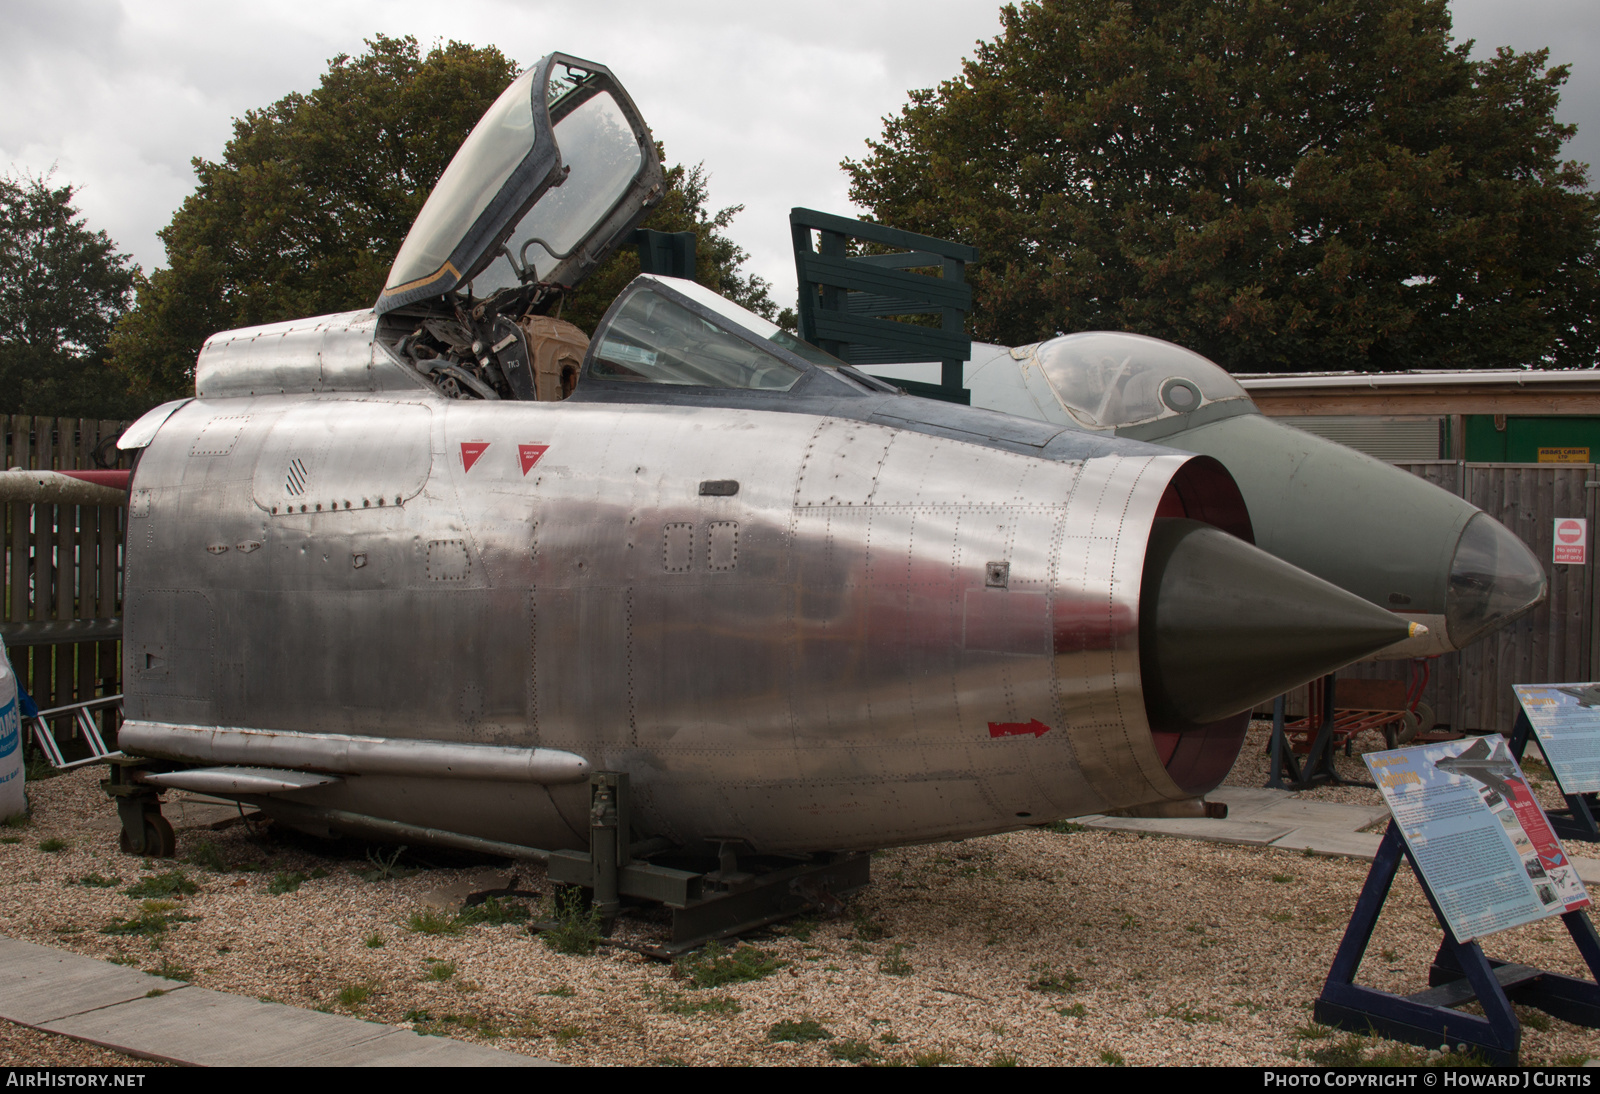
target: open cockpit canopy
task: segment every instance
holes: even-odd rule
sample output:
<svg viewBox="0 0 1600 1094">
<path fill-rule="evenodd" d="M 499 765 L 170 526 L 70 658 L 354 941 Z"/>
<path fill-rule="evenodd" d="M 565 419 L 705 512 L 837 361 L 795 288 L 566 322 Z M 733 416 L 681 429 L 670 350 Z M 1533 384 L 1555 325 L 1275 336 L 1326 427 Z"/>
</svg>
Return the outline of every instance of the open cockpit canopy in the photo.
<svg viewBox="0 0 1600 1094">
<path fill-rule="evenodd" d="M 461 291 L 481 300 L 502 289 L 542 283 L 573 287 L 603 262 L 663 193 L 663 173 L 653 139 L 629 96 L 605 67 L 558 53 L 549 55 L 519 77 L 499 97 L 469 135 L 430 194 L 401 247 L 375 307 L 380 315 L 401 307 Z"/>
</svg>

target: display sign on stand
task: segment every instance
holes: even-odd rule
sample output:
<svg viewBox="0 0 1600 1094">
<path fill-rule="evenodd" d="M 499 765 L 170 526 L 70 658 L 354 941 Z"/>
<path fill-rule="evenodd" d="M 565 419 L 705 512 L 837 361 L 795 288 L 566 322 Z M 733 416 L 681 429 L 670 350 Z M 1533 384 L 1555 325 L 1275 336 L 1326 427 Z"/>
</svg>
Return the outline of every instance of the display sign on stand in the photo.
<svg viewBox="0 0 1600 1094">
<path fill-rule="evenodd" d="M 1549 811 L 1551 821 L 1559 836 L 1595 841 L 1600 840 L 1596 817 L 1600 810 L 1595 791 L 1600 791 L 1600 683 L 1513 685 L 1521 709 L 1511 740 L 1511 751 L 1519 760 L 1529 740 L 1535 738 L 1567 803 L 1567 809 Z"/>
<path fill-rule="evenodd" d="M 1358 1032 L 1372 1031 L 1421 1046 L 1466 1045 L 1500 1064 L 1516 1064 L 1522 1031 L 1511 1002 L 1537 1007 L 1573 1023 L 1600 1028 L 1600 984 L 1485 957 L 1476 938 L 1552 916 L 1560 916 L 1594 977 L 1600 978 L 1600 938 L 1583 910 L 1591 904 L 1585 887 L 1531 790 L 1510 744 L 1498 735 L 1367 754 L 1364 758 L 1393 815 L 1313 1013 L 1319 1022 Z M 1430 989 L 1406 997 L 1353 983 L 1401 859 L 1409 861 L 1445 934 L 1429 973 Z M 1474 1000 L 1482 1006 L 1483 1017 L 1453 1009 Z"/>
</svg>

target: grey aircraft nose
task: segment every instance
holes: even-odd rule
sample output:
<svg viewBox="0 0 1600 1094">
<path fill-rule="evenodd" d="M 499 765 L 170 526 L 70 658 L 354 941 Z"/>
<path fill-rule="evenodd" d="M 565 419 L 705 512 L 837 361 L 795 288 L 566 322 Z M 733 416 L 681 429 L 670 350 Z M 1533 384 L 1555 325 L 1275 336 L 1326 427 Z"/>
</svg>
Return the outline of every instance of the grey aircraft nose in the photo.
<svg viewBox="0 0 1600 1094">
<path fill-rule="evenodd" d="M 1145 561 L 1140 614 L 1140 657 L 1146 706 L 1152 727 L 1173 728 L 1215 722 L 1401 641 L 1412 633 L 1412 625 L 1393 614 L 1211 526 L 1188 519 L 1157 520 Z"/>
<path fill-rule="evenodd" d="M 1459 648 L 1538 605 L 1547 594 L 1547 577 L 1539 561 L 1519 537 L 1487 514 L 1477 513 L 1464 527 L 1451 561 L 1445 607 L 1446 627 L 1450 641 Z"/>
</svg>

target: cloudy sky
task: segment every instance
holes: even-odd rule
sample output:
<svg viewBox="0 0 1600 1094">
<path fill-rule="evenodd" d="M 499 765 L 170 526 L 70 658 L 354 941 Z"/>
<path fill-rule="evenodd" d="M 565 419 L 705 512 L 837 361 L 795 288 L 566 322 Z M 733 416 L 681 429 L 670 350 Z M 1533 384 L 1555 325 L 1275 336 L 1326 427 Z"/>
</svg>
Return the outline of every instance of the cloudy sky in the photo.
<svg viewBox="0 0 1600 1094">
<path fill-rule="evenodd" d="M 91 227 L 105 230 L 147 270 L 166 264 L 157 232 L 193 187 L 191 157 L 220 158 L 235 116 L 316 85 L 332 55 L 361 52 L 371 34 L 414 35 L 426 46 L 444 38 L 497 46 L 524 66 L 555 49 L 606 63 L 627 86 L 672 160 L 707 165 L 714 206 L 745 205 L 731 233 L 752 255 L 751 269 L 773 283 L 778 301 L 792 301 L 794 281 L 786 214 L 795 204 L 849 214 L 841 158 L 858 157 L 912 88 L 930 86 L 955 74 L 975 43 L 999 31 L 998 5 L 987 0 L 811 0 L 802 7 L 731 0 L 595 0 L 561 4 L 530 0 L 328 0 L 235 5 L 178 0 L 0 0 L 0 36 L 9 46 L 0 84 L 0 172 L 45 173 L 80 187 L 78 202 Z M 1591 0 L 1451 0 L 1457 39 L 1475 39 L 1478 56 L 1504 44 L 1521 50 L 1549 47 L 1552 61 L 1572 66 L 1559 117 L 1580 127 L 1568 156 L 1600 166 L 1600 5 Z"/>
</svg>

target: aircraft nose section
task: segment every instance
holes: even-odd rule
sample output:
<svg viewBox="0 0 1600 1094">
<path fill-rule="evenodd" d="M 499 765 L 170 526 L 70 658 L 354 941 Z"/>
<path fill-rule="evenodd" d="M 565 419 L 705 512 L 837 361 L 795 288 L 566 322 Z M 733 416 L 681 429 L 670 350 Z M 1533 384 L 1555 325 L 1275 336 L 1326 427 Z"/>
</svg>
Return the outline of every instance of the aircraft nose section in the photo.
<svg viewBox="0 0 1600 1094">
<path fill-rule="evenodd" d="M 1413 626 L 1389 612 L 1202 522 L 1184 519 L 1157 520 L 1145 562 L 1140 619 L 1140 657 L 1145 703 L 1153 731 L 1176 730 L 1218 721 L 1409 637 Z"/>
<path fill-rule="evenodd" d="M 1451 562 L 1446 599 L 1446 629 L 1452 645 L 1460 648 L 1538 605 L 1547 595 L 1547 576 L 1535 555 L 1513 532 L 1486 514 L 1478 513 L 1464 527 Z"/>
</svg>

